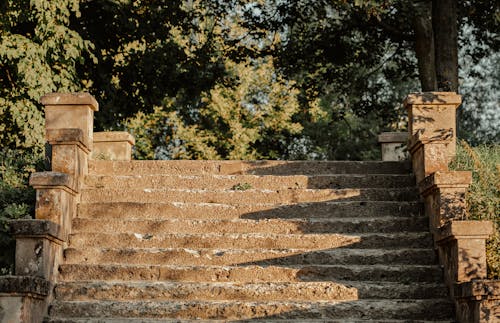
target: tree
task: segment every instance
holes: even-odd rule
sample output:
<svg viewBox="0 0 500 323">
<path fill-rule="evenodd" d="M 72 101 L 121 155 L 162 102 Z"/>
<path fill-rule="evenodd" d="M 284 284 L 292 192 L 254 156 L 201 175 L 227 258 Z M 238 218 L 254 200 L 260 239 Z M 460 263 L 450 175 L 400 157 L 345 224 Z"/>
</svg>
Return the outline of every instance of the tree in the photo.
<svg viewBox="0 0 500 323">
<path fill-rule="evenodd" d="M 140 112 L 128 120 L 128 127 L 135 136 L 139 149 L 137 154 L 139 158 L 192 159 L 278 159 L 286 154 L 292 135 L 300 132 L 303 127 L 292 119 L 298 111 L 297 91 L 293 89 L 291 84 L 275 73 L 272 58 L 269 57 L 258 61 L 249 60 L 238 63 L 228 60 L 226 69 L 232 77 L 223 84 L 218 84 L 208 92 L 202 93 L 200 106 L 195 111 L 175 104 L 172 100 L 165 102 L 162 107 L 157 107 L 151 115 Z M 155 150 L 155 155 L 150 154 Z"/>
<path fill-rule="evenodd" d="M 43 113 L 38 102 L 40 97 L 48 92 L 59 91 L 75 91 L 83 88 L 76 70 L 78 65 L 82 64 L 82 53 L 91 51 L 92 45 L 89 41 L 85 41 L 79 34 L 68 28 L 70 16 L 79 14 L 78 1 L 65 0 L 49 1 L 20 1 L 9 0 L 3 2 L 0 15 L 0 126 L 0 139 L 4 148 L 17 149 L 34 149 L 38 154 L 43 147 Z"/>
<path fill-rule="evenodd" d="M 150 113 L 168 97 L 176 99 L 176 104 L 186 106 L 197 106 L 202 91 L 209 91 L 225 74 L 223 58 L 218 38 L 218 22 L 221 18 L 214 15 L 206 5 L 206 1 L 162 0 L 132 1 L 93 0 L 82 3 L 81 18 L 73 19 L 72 26 L 87 39 L 91 39 L 96 46 L 95 54 L 100 64 L 85 66 L 80 72 L 88 83 L 91 91 L 104 108 L 96 116 L 96 128 L 101 129 L 115 129 L 122 126 L 120 121 L 132 116 L 138 112 Z"/>
</svg>

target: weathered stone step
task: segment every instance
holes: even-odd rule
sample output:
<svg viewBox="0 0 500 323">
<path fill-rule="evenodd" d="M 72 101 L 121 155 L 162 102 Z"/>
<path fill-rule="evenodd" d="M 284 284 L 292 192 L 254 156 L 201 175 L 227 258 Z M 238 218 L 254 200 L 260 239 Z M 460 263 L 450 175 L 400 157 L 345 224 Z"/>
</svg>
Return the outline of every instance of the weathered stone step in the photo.
<svg viewBox="0 0 500 323">
<path fill-rule="evenodd" d="M 233 266 L 184 266 L 180 265 L 142 266 L 134 266 L 124 267 L 115 273 L 110 273 L 111 277 L 121 277 L 121 273 L 125 274 L 127 268 L 129 277 L 143 277 L 158 276 L 162 281 L 219 282 L 239 282 L 244 283 L 267 282 L 289 282 L 322 281 L 343 280 L 400 282 L 404 283 L 417 282 L 440 283 L 443 275 L 440 267 L 436 265 L 355 265 L 310 264 L 297 265 L 297 260 L 292 264 L 282 264 L 278 262 L 274 264 L 263 262 L 237 264 Z M 139 269 L 140 271 L 131 273 L 130 268 Z M 114 266 L 106 266 L 107 270 Z M 75 279 L 83 279 L 82 276 Z M 108 277 L 103 280 L 112 279 Z M 99 267 L 90 267 L 94 269 Z M 67 277 L 72 274 L 68 273 Z"/>
<path fill-rule="evenodd" d="M 258 175 L 158 175 L 92 175 L 86 176 L 84 182 L 87 187 L 94 188 L 118 188 L 122 189 L 151 188 L 215 189 L 214 188 L 239 190 L 254 189 L 268 189 L 272 190 L 305 188 L 314 189 L 362 188 L 387 188 L 415 186 L 415 176 L 404 174 L 337 174 L 335 175 L 294 175 L 290 176 Z"/>
<path fill-rule="evenodd" d="M 48 318 L 43 322 L 48 323 L 159 323 L 157 322 L 166 323 L 227 323 L 227 320 L 207 320 L 197 319 L 193 320 L 185 319 L 180 320 L 178 319 L 165 319 L 121 318 L 116 319 L 112 318 Z M 397 320 L 389 319 L 391 320 L 384 319 L 380 320 L 376 319 L 358 319 L 344 318 L 339 320 L 335 319 L 308 319 L 306 323 L 409 323 L 408 320 Z M 279 319 L 270 319 L 262 318 L 264 319 L 255 318 L 257 319 L 239 320 L 236 321 L 239 323 L 269 322 L 274 323 L 304 323 L 304 320 L 300 319 L 287 319 L 283 320 Z M 433 321 L 425 320 L 411 320 L 411 323 L 457 323 L 453 320 L 440 321 L 432 320 Z"/>
<path fill-rule="evenodd" d="M 260 175 L 309 175 L 332 174 L 407 174 L 411 172 L 411 163 L 408 161 L 397 162 L 379 161 L 204 161 L 200 160 L 194 161 L 181 160 L 159 161 L 113 161 L 91 160 L 89 163 L 89 174 L 114 175 L 135 175 L 158 174 L 181 175 L 203 175 L 207 174 L 228 175 L 239 175 L 243 174 Z"/>
<path fill-rule="evenodd" d="M 304 266 L 286 264 L 277 262 L 273 265 L 271 260 L 269 264 L 255 265 L 247 264 L 243 266 L 191 266 L 169 265 L 149 265 L 85 264 L 81 263 L 69 264 L 61 264 L 60 269 L 61 279 L 66 281 L 83 280 L 105 280 L 138 281 L 145 280 L 154 281 L 223 282 L 251 283 L 260 282 L 295 282 L 307 280 L 322 281 L 322 275 L 315 277 L 312 273 L 320 273 L 323 269 L 328 274 L 331 264 L 338 265 L 332 269 L 341 270 L 346 280 L 353 280 L 357 275 L 348 276 L 354 272 L 344 270 L 347 264 L 362 264 L 366 267 L 357 267 L 358 272 L 372 274 L 375 270 L 381 278 L 380 280 L 400 279 L 398 270 L 412 269 L 420 275 L 431 274 L 430 276 L 415 276 L 423 281 L 436 282 L 441 280 L 442 273 L 435 264 L 435 256 L 431 254 L 427 259 L 425 251 L 415 252 L 415 259 L 410 258 L 408 253 L 395 253 L 384 256 L 370 256 L 364 259 L 359 255 L 344 258 L 337 263 L 324 261 L 325 265 L 309 265 L 307 259 L 303 261 Z M 385 263 L 391 263 L 394 267 L 387 269 Z M 371 272 L 368 266 L 377 264 L 380 266 L 373 267 Z M 418 267 L 404 267 L 404 265 L 414 265 Z M 376 277 L 368 276 L 369 280 Z M 413 278 L 410 282 L 417 282 Z M 338 267 L 341 263 L 345 266 Z"/>
<path fill-rule="evenodd" d="M 322 190 L 306 189 L 264 190 L 249 190 L 245 191 L 229 190 L 198 190 L 176 189 L 133 189 L 129 190 L 121 189 L 83 189 L 81 197 L 81 202 L 156 202 L 160 201 L 167 202 L 175 202 L 194 203 L 198 202 L 233 204 L 273 203 L 280 204 L 289 204 L 307 202 L 344 201 L 376 200 L 381 201 L 414 201 L 418 200 L 418 192 L 416 188 L 413 187 L 409 188 L 394 188 L 390 189 L 376 188 L 354 189 L 326 189 Z"/>
<path fill-rule="evenodd" d="M 180 248 L 164 249 L 104 249 L 92 248 L 83 250 L 70 248 L 65 251 L 66 258 L 69 263 L 76 263 L 80 262 L 90 264 L 109 263 L 120 264 L 148 264 L 159 265 L 163 264 L 182 265 L 242 265 L 246 264 L 267 265 L 280 265 L 284 266 L 300 264 L 359 264 L 382 263 L 382 259 L 392 259 L 398 255 L 409 257 L 411 255 L 418 256 L 418 252 L 414 254 L 410 251 L 406 251 L 407 255 L 403 252 L 399 253 L 387 253 L 380 251 L 366 259 L 362 258 L 365 253 L 355 253 L 349 256 L 345 251 L 339 252 L 335 250 L 317 251 L 308 251 L 293 249 L 289 250 L 275 249 L 236 250 L 224 249 L 215 250 L 207 249 L 184 249 Z"/>
<path fill-rule="evenodd" d="M 318 319 L 333 318 L 337 319 L 348 318 L 397 319 L 410 319 L 414 320 L 423 319 L 431 320 L 449 319 L 452 315 L 452 305 L 448 300 L 442 299 L 417 300 L 407 299 L 400 299 L 398 300 L 375 300 L 299 302 L 293 301 L 267 302 L 207 301 L 195 301 L 183 302 L 165 301 L 161 302 L 151 301 L 128 301 L 124 302 L 110 301 L 54 301 L 49 310 L 49 314 L 53 316 L 78 317 L 98 317 L 102 318 L 115 317 L 155 318 L 196 319 L 244 319 L 257 318 L 280 319 Z"/>
<path fill-rule="evenodd" d="M 369 299 L 397 299 L 406 298 L 413 299 L 442 298 L 447 297 L 446 287 L 442 284 L 421 283 L 417 284 L 405 284 L 381 282 L 354 282 L 348 281 L 326 282 L 288 282 L 284 283 L 274 282 L 241 284 L 237 283 L 223 283 L 219 282 L 209 283 L 163 282 L 105 282 L 82 281 L 58 283 L 55 289 L 56 299 L 64 301 L 113 300 L 182 300 L 186 301 L 199 300 L 267 301 L 288 300 L 300 301 L 317 300 L 346 300 Z"/>
<path fill-rule="evenodd" d="M 46 318 L 43 323 L 159 323 L 157 322 L 166 323 L 228 323 L 228 320 L 219 320 L 209 319 L 211 320 L 197 319 L 192 320 L 188 319 L 174 319 L 130 318 Z M 393 319 L 367 319 L 345 318 L 340 319 L 307 319 L 307 323 L 411 323 L 456 323 L 456 320 L 413 320 L 409 321 L 404 319 L 403 320 Z M 284 319 L 262 318 L 255 318 L 251 319 L 239 319 L 235 322 L 242 323 L 266 322 L 271 323 L 304 323 L 304 319 Z"/>
<path fill-rule="evenodd" d="M 119 202 L 111 203 L 107 202 L 95 203 L 88 202 L 79 204 L 78 216 L 83 218 L 114 219 L 131 219 L 135 218 L 144 219 L 178 218 L 223 219 L 245 218 L 252 219 L 281 218 L 285 219 L 296 218 L 311 218 L 360 217 L 395 216 L 408 217 L 424 215 L 422 204 L 418 202 L 373 201 L 334 202 L 299 203 L 290 205 L 268 204 L 235 205 L 211 203 L 191 203 L 169 202 L 160 203 L 126 202 Z"/>
<path fill-rule="evenodd" d="M 280 234 L 341 233 L 345 234 L 354 233 L 368 233 L 415 232 L 423 232 L 428 230 L 428 217 L 389 217 L 361 218 L 323 219 L 263 219 L 259 220 L 243 219 L 222 220 L 216 219 L 207 220 L 203 219 L 177 219 L 151 220 L 91 219 L 77 218 L 73 219 L 72 229 L 74 233 L 80 232 L 123 233 L 135 233 L 152 235 L 174 233 L 198 234 L 209 233 L 229 234 L 234 233 L 269 233 Z"/>
<path fill-rule="evenodd" d="M 189 248 L 248 249 L 261 248 L 284 249 L 326 249 L 343 247 L 356 248 L 432 248 L 432 239 L 429 232 L 404 232 L 402 233 L 372 233 L 352 235 L 330 234 L 217 234 L 167 234 L 147 235 L 123 233 L 110 234 L 104 233 L 75 233 L 70 236 L 70 246 L 75 247 L 131 248 Z"/>
</svg>

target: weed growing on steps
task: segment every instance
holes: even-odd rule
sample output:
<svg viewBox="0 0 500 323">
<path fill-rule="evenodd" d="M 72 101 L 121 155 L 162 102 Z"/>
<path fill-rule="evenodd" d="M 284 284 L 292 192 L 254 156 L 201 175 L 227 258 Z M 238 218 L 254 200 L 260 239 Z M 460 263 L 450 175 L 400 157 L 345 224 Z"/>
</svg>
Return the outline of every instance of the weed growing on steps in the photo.
<svg viewBox="0 0 500 323">
<path fill-rule="evenodd" d="M 450 168 L 454 170 L 465 170 L 472 171 L 473 181 L 467 193 L 466 199 L 467 203 L 467 215 L 469 219 L 478 220 L 489 220 L 493 222 L 495 226 L 494 235 L 487 242 L 487 246 L 488 278 L 500 279 L 500 144 L 492 145 L 483 145 L 475 147 L 471 147 L 463 140 L 457 147 L 457 155 L 454 161 L 450 164 Z"/>
<path fill-rule="evenodd" d="M 232 190 L 236 190 L 243 191 L 247 190 L 252 189 L 252 185 L 248 183 L 244 182 L 246 183 L 239 183 L 235 185 L 230 189 Z"/>
</svg>

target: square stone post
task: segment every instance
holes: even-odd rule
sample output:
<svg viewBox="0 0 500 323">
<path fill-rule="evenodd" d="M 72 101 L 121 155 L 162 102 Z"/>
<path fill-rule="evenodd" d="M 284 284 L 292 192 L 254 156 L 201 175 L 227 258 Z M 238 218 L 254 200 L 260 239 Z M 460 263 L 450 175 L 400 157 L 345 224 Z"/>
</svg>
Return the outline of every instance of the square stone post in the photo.
<svg viewBox="0 0 500 323">
<path fill-rule="evenodd" d="M 2 323 L 16 323 L 20 322 L 25 323 L 37 323 L 42 321 L 47 312 L 47 303 L 46 299 L 52 288 L 51 284 L 46 280 L 42 278 L 29 276 L 0 276 L 0 318 Z"/>
<path fill-rule="evenodd" d="M 135 143 L 135 140 L 133 136 L 127 132 L 96 132 L 94 135 L 93 149 L 91 157 L 96 160 L 107 160 L 126 161 L 130 161 L 132 156 L 132 147 Z"/>
<path fill-rule="evenodd" d="M 61 227 L 53 222 L 45 220 L 35 220 L 30 219 L 26 220 L 20 220 L 12 221 L 10 227 L 11 232 L 16 240 L 16 253 L 15 274 L 21 276 L 30 276 L 44 278 L 48 281 L 53 281 L 57 272 L 57 267 L 62 257 L 62 248 L 63 240 Z"/>
<path fill-rule="evenodd" d="M 420 194 L 424 198 L 426 215 L 429 217 L 431 233 L 436 233 L 437 230 L 450 221 L 455 220 L 465 220 L 466 216 L 466 211 L 465 194 L 472 180 L 471 172 L 467 171 L 448 171 L 444 172 L 436 172 L 426 177 L 419 185 Z"/>
<path fill-rule="evenodd" d="M 5 322 L 37 323 L 42 321 L 47 312 L 47 308 L 52 296 L 52 292 L 57 273 L 58 265 L 62 259 L 63 245 L 60 226 L 48 220 L 18 220 L 10 221 L 10 230 L 16 241 L 15 276 L 0 276 L 0 321 Z"/>
<path fill-rule="evenodd" d="M 92 149 L 93 137 L 93 116 L 95 111 L 98 111 L 98 103 L 89 93 L 52 93 L 46 95 L 41 98 L 41 103 L 45 105 L 46 133 L 46 138 L 51 147 L 51 163 L 53 171 L 73 175 L 77 181 L 81 181 L 81 177 L 88 173 L 88 155 Z"/>
<path fill-rule="evenodd" d="M 63 240 L 66 241 L 66 237 L 70 233 L 71 227 L 71 222 L 76 212 L 76 203 L 78 189 L 76 181 L 74 177 L 67 174 L 55 172 L 39 172 L 33 173 L 30 177 L 30 185 L 36 189 L 36 193 L 35 218 L 41 220 L 49 220 L 61 227 Z"/>
<path fill-rule="evenodd" d="M 382 159 L 384 161 L 397 161 L 404 160 L 408 159 L 407 147 L 408 137 L 408 132 L 385 132 L 378 135 L 378 141 L 381 145 Z"/>
<path fill-rule="evenodd" d="M 447 164 L 454 158 L 456 150 L 456 110 L 461 103 L 461 96 L 455 93 L 447 92 L 426 92 L 409 94 L 403 103 L 408 111 L 409 121 L 408 125 L 410 138 L 409 143 L 409 150 L 412 156 L 412 161 L 414 172 L 418 182 L 422 180 L 429 175 L 436 171 L 444 171 L 448 170 Z"/>
<path fill-rule="evenodd" d="M 477 279 L 484 279 L 487 275 L 485 241 L 493 232 L 493 225 L 491 221 L 452 221 L 441 227 L 436 236 L 436 241 L 438 246 L 439 258 L 445 270 L 445 279 L 449 287 L 452 293 L 455 283 L 460 282 L 465 282 Z"/>
<path fill-rule="evenodd" d="M 500 322 L 500 311 L 498 310 L 500 307 L 500 281 L 496 280 L 475 280 L 470 282 L 460 283 L 456 285 L 454 294 L 457 299 L 456 315 L 459 322 L 476 322 L 480 323 L 495 322 Z"/>
</svg>

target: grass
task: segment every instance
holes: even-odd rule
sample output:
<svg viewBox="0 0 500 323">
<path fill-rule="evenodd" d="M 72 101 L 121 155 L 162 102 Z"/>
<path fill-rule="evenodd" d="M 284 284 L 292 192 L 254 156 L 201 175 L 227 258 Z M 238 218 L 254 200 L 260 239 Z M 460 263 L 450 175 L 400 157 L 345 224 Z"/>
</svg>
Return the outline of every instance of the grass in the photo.
<svg viewBox="0 0 500 323">
<path fill-rule="evenodd" d="M 457 156 L 450 166 L 451 170 L 467 170 L 472 172 L 473 181 L 466 195 L 467 207 L 467 218 L 473 220 L 491 220 L 494 224 L 494 233 L 491 238 L 487 240 L 486 246 L 488 270 L 488 278 L 493 279 L 500 279 L 500 144 L 471 147 L 463 140 L 457 147 Z"/>
</svg>

